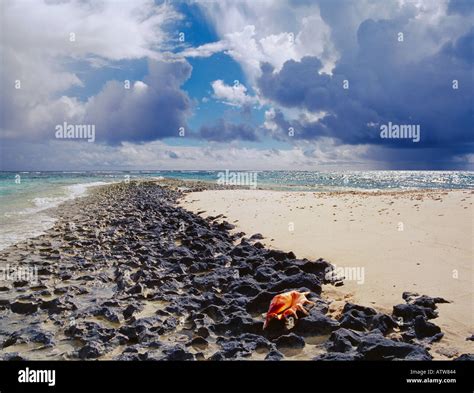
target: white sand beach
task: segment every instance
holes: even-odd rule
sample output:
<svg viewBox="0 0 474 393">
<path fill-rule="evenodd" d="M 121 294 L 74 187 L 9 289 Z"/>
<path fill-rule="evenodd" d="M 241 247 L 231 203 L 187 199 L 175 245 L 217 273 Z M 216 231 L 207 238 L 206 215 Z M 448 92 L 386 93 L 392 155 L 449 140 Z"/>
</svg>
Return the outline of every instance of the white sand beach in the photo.
<svg viewBox="0 0 474 393">
<path fill-rule="evenodd" d="M 439 304 L 439 317 L 431 321 L 440 326 L 445 335 L 441 341 L 433 345 L 431 352 L 435 359 L 446 359 L 460 353 L 473 352 L 474 343 L 465 339 L 474 333 L 473 266 L 474 259 L 473 212 L 473 190 L 437 191 L 347 192 L 331 193 L 297 192 L 254 190 L 208 190 L 189 194 L 181 203 L 184 207 L 194 212 L 206 211 L 201 216 L 224 214 L 227 221 L 237 226 L 236 231 L 244 231 L 248 236 L 259 232 L 265 237 L 262 242 L 267 246 L 294 252 L 298 257 L 311 259 L 324 258 L 338 267 L 359 268 L 359 273 L 364 272 L 363 279 L 345 280 L 342 287 L 324 285 L 323 294 L 332 301 L 331 310 L 335 315 L 346 300 L 373 307 L 384 312 L 391 312 L 393 306 L 404 302 L 401 295 L 406 290 L 435 297 L 440 296 L 452 302 L 447 304 Z"/>
</svg>

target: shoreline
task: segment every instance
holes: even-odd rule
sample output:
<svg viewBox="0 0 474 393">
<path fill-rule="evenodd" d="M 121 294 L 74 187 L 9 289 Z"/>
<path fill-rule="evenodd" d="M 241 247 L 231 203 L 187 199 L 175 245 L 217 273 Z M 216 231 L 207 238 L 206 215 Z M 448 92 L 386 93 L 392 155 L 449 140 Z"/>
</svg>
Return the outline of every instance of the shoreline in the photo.
<svg viewBox="0 0 474 393">
<path fill-rule="evenodd" d="M 62 203 L 87 195 L 87 189 L 117 183 L 123 182 L 123 179 L 110 180 L 105 183 L 103 177 L 87 182 L 78 179 L 78 183 L 62 184 L 58 188 L 73 189 L 80 187 L 85 190 L 78 192 L 77 190 L 59 193 L 52 188 L 47 191 L 43 190 L 37 194 L 32 194 L 33 201 L 31 206 L 24 207 L 25 198 L 22 199 L 18 209 L 12 204 L 13 213 L 7 213 L 12 215 L 12 225 L 6 225 L 8 218 L 6 213 L 6 219 L 4 224 L 5 236 L 4 242 L 0 244 L 0 249 L 41 234 L 52 225 L 46 222 L 53 220 L 54 211 Z M 342 194 L 365 193 L 374 194 L 395 192 L 400 193 L 423 192 L 437 191 L 441 192 L 459 190 L 455 188 L 424 189 L 410 188 L 374 188 L 368 189 L 364 188 L 320 185 L 316 186 L 304 186 L 297 184 L 262 183 L 256 188 L 248 186 L 222 184 L 218 185 L 215 180 L 203 179 L 187 179 L 158 176 L 132 178 L 132 181 L 156 181 L 162 184 L 174 186 L 181 184 L 186 188 L 186 184 L 191 184 L 196 191 L 207 189 L 250 189 L 289 192 L 309 192 Z M 43 205 L 51 205 L 51 207 L 43 207 Z M 86 173 L 84 172 L 69 172 L 73 173 Z"/>
<path fill-rule="evenodd" d="M 130 181 L 130 183 L 95 187 L 88 196 L 64 203 L 57 208 L 58 222 L 45 234 L 0 251 L 0 262 L 39 267 L 39 282 L 0 282 L 0 357 L 5 360 L 20 359 L 204 360 L 243 359 L 259 360 L 302 359 L 336 360 L 377 359 L 383 355 L 387 359 L 429 359 L 430 335 L 412 337 L 414 319 L 407 318 L 401 327 L 396 324 L 394 316 L 349 303 L 336 316 L 325 296 L 333 286 L 328 284 L 324 273 L 331 265 L 323 259 L 298 259 L 292 254 L 265 247 L 258 239 L 236 232 L 234 225 L 215 217 L 205 219 L 179 207 L 178 201 L 186 195 L 191 198 L 209 187 L 205 185 L 179 181 L 164 182 Z M 302 315 L 291 330 L 280 324 L 272 325 L 268 331 L 262 331 L 263 316 L 273 295 L 292 288 L 311 291 L 310 299 L 316 303 L 307 318 Z M 428 326 L 438 307 L 435 303 L 419 306 L 425 299 L 409 295 L 395 303 L 412 311 L 420 307 L 428 315 L 421 320 Z M 333 351 L 347 332 L 354 332 L 356 344 L 344 351 Z M 361 330 L 352 330 L 354 319 L 365 327 Z M 242 192 L 234 189 L 226 192 Z"/>
</svg>

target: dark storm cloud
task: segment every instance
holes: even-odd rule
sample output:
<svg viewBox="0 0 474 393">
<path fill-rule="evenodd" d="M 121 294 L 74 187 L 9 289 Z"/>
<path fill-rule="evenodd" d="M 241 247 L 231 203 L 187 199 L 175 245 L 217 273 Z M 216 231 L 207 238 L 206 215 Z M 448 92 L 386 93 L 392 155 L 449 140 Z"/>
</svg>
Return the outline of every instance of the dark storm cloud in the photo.
<svg viewBox="0 0 474 393">
<path fill-rule="evenodd" d="M 255 141 L 255 142 L 259 140 L 256 130 L 253 126 L 243 123 L 235 124 L 220 118 L 214 124 L 208 125 L 204 125 L 200 128 L 198 137 L 209 141 L 224 142 L 229 142 L 234 140 Z"/>
<path fill-rule="evenodd" d="M 261 64 L 262 75 L 258 81 L 260 93 L 266 98 L 284 107 L 304 109 L 313 112 L 325 111 L 327 115 L 319 122 L 307 123 L 299 121 L 286 121 L 278 111 L 274 122 L 281 128 L 281 134 L 285 136 L 289 125 L 295 129 L 295 138 L 314 139 L 324 136 L 337 138 L 341 144 L 373 144 L 387 146 L 395 149 L 432 148 L 440 156 L 447 159 L 459 154 L 472 152 L 474 139 L 473 124 L 473 98 L 474 84 L 472 75 L 474 28 L 456 40 L 446 44 L 433 55 L 413 61 L 407 61 L 406 47 L 397 38 L 405 23 L 401 20 L 367 20 L 360 25 L 357 34 L 358 47 L 355 57 L 340 59 L 331 75 L 317 72 L 323 67 L 316 57 L 306 57 L 298 61 L 288 60 L 278 73 L 270 64 Z M 380 138 L 380 125 L 389 123 L 397 124 L 419 124 L 421 128 L 421 139 L 418 144 L 408 140 Z M 343 80 L 348 80 L 349 89 L 343 89 Z M 458 80 L 458 89 L 453 89 L 453 80 Z M 426 154 L 420 153 L 420 159 L 427 159 Z"/>
<path fill-rule="evenodd" d="M 168 137 L 178 136 L 179 128 L 186 126 L 186 120 L 191 108 L 191 102 L 187 94 L 179 87 L 190 77 L 192 70 L 191 65 L 185 61 L 170 62 L 158 61 L 149 61 L 149 74 L 144 80 L 145 85 L 140 82 L 131 85 L 129 89 L 125 89 L 123 82 L 114 81 L 108 82 L 100 93 L 88 102 L 84 122 L 96 125 L 96 139 L 114 145 L 125 141 L 134 142 L 142 142 L 151 141 Z"/>
</svg>

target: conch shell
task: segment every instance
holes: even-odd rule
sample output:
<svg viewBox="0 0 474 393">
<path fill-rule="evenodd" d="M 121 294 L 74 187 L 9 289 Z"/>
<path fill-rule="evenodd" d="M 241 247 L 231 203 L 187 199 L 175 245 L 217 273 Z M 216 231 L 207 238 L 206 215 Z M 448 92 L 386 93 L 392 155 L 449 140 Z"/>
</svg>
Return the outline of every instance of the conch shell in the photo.
<svg viewBox="0 0 474 393">
<path fill-rule="evenodd" d="M 289 291 L 275 296 L 272 300 L 269 307 L 263 329 L 267 327 L 270 321 L 275 318 L 279 320 L 288 318 L 290 316 L 294 316 L 295 319 L 298 319 L 297 312 L 299 309 L 303 314 L 308 315 L 308 311 L 304 307 L 305 304 L 310 304 L 314 305 L 314 302 L 309 301 L 306 297 L 310 292 Z"/>
</svg>

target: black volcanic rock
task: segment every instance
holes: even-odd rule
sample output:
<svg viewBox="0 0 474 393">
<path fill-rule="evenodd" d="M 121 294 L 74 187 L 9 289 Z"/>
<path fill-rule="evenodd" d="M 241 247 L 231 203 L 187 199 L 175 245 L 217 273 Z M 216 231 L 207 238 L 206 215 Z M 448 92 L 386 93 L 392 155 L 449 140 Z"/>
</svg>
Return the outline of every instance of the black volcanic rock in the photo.
<svg viewBox="0 0 474 393">
<path fill-rule="evenodd" d="M 230 333 L 234 335 L 238 334 L 247 333 L 254 333 L 256 334 L 262 332 L 263 328 L 263 321 L 255 321 L 252 317 L 242 314 L 229 317 L 226 317 L 224 321 L 213 326 L 210 328 L 217 334 L 226 334 Z"/>
<path fill-rule="evenodd" d="M 265 266 L 260 266 L 256 269 L 255 274 L 255 279 L 260 282 L 269 282 L 276 273 L 276 272 L 272 267 L 263 265 Z"/>
<path fill-rule="evenodd" d="M 362 338 L 362 334 L 356 331 L 351 330 L 343 328 L 340 328 L 332 333 L 329 339 L 330 343 L 331 343 L 329 347 L 330 351 L 341 352 L 347 352 L 352 350 L 360 343 Z"/>
<path fill-rule="evenodd" d="M 81 360 L 97 358 L 103 355 L 105 351 L 105 347 L 104 346 L 101 342 L 96 341 L 92 341 L 87 343 L 79 350 L 78 355 Z"/>
<path fill-rule="evenodd" d="M 457 361 L 474 361 L 474 354 L 463 354 L 458 357 L 452 360 Z"/>
<path fill-rule="evenodd" d="M 2 347 L 5 348 L 17 344 L 32 343 L 30 342 L 43 344 L 45 346 L 51 347 L 55 345 L 54 337 L 52 333 L 35 326 L 29 326 L 14 332 L 3 342 Z"/>
<path fill-rule="evenodd" d="M 294 275 L 284 278 L 274 284 L 268 285 L 267 290 L 270 292 L 282 292 L 292 290 L 297 290 L 305 288 L 319 295 L 321 292 L 321 282 L 316 275 L 308 273 L 302 273 Z"/>
<path fill-rule="evenodd" d="M 357 352 L 361 355 L 363 360 L 394 360 L 398 359 L 409 360 L 431 360 L 432 358 L 430 354 L 423 348 L 419 346 L 406 343 L 398 342 L 385 338 L 381 333 L 374 332 L 363 336 L 357 348 Z"/>
<path fill-rule="evenodd" d="M 23 361 L 28 360 L 25 358 L 17 352 L 12 352 L 10 353 L 6 353 L 2 355 L 0 355 L 0 359 L 6 361 Z"/>
<path fill-rule="evenodd" d="M 333 267 L 330 263 L 321 258 L 315 261 L 311 261 L 306 259 L 292 261 L 292 263 L 306 273 L 310 273 L 318 275 L 326 283 L 325 275 L 326 271 Z"/>
<path fill-rule="evenodd" d="M 378 313 L 371 318 L 370 325 L 370 330 L 378 329 L 379 330 L 385 335 L 391 331 L 396 328 L 398 328 L 398 324 L 393 317 L 390 316 L 385 314 L 379 313 Z"/>
<path fill-rule="evenodd" d="M 303 338 L 293 333 L 289 333 L 288 335 L 284 335 L 275 340 L 275 343 L 278 349 L 285 348 L 302 348 L 305 346 L 305 342 Z"/>
<path fill-rule="evenodd" d="M 235 228 L 235 225 L 229 223 L 225 221 L 223 221 L 223 222 L 217 225 L 216 228 L 221 231 L 224 230 L 231 230 Z"/>
<path fill-rule="evenodd" d="M 271 249 L 266 252 L 265 256 L 267 259 L 272 258 L 277 261 L 284 261 L 290 259 L 294 259 L 296 258 L 293 252 L 283 252 L 285 251 Z"/>
<path fill-rule="evenodd" d="M 178 345 L 167 347 L 162 351 L 165 355 L 161 360 L 173 361 L 177 361 L 194 360 L 194 355 L 178 344 Z"/>
<path fill-rule="evenodd" d="M 274 296 L 278 294 L 277 292 L 273 292 L 263 291 L 258 294 L 247 302 L 246 308 L 249 313 L 263 313 L 267 311 L 269 307 L 270 303 Z"/>
<path fill-rule="evenodd" d="M 443 298 L 439 297 L 435 297 L 435 298 L 424 295 L 419 295 L 418 293 L 410 292 L 403 292 L 402 297 L 407 303 L 415 305 L 429 308 L 436 309 L 436 304 L 441 303 L 449 303 L 449 301 Z"/>
<path fill-rule="evenodd" d="M 33 302 L 21 302 L 17 301 L 10 304 L 10 308 L 12 312 L 20 314 L 30 314 L 36 312 L 38 309 L 38 304 L 37 304 Z"/>
<path fill-rule="evenodd" d="M 341 327 L 360 331 L 364 331 L 368 330 L 369 325 L 369 321 L 367 319 L 366 315 L 360 311 L 356 310 L 350 310 L 342 315 L 339 321 L 341 326 Z"/>
<path fill-rule="evenodd" d="M 420 315 L 418 315 L 415 319 L 414 323 L 414 327 L 415 333 L 418 338 L 430 337 L 440 333 L 441 329 L 436 325 L 428 321 Z"/>
<path fill-rule="evenodd" d="M 41 301 L 40 306 L 41 310 L 46 310 L 51 314 L 59 314 L 66 311 L 76 310 L 78 308 L 72 303 L 64 300 L 60 298 L 56 298 L 54 299 L 45 301 L 45 300 Z"/>
<path fill-rule="evenodd" d="M 330 318 L 314 308 L 310 310 L 309 315 L 298 319 L 295 323 L 295 326 L 292 331 L 303 336 L 312 336 L 328 334 L 333 331 L 339 328 L 340 324 L 336 321 Z"/>
<path fill-rule="evenodd" d="M 126 320 L 132 317 L 134 313 L 135 313 L 141 309 L 136 305 L 134 304 L 130 304 L 123 310 L 122 314 Z"/>
<path fill-rule="evenodd" d="M 377 313 L 373 308 L 357 305 L 349 302 L 345 304 L 342 313 L 347 313 L 353 310 L 355 310 L 366 316 L 373 316 L 377 314 Z"/>
<path fill-rule="evenodd" d="M 0 309 L 10 308 L 8 307 L 10 307 L 10 300 L 8 299 L 0 299 Z"/>
<path fill-rule="evenodd" d="M 437 317 L 437 312 L 430 308 L 416 305 L 406 304 L 400 304 L 393 307 L 393 315 L 396 317 L 400 317 L 408 321 L 414 320 L 416 316 L 421 316 L 428 319 L 432 319 Z"/>
<path fill-rule="evenodd" d="M 279 361 L 283 359 L 284 359 L 284 355 L 280 352 L 276 350 L 272 350 L 266 355 L 265 360 L 268 361 Z"/>
<path fill-rule="evenodd" d="M 208 341 L 204 338 L 199 336 L 195 337 L 194 337 L 190 343 L 191 346 L 199 348 L 205 348 L 209 345 Z"/>
</svg>

